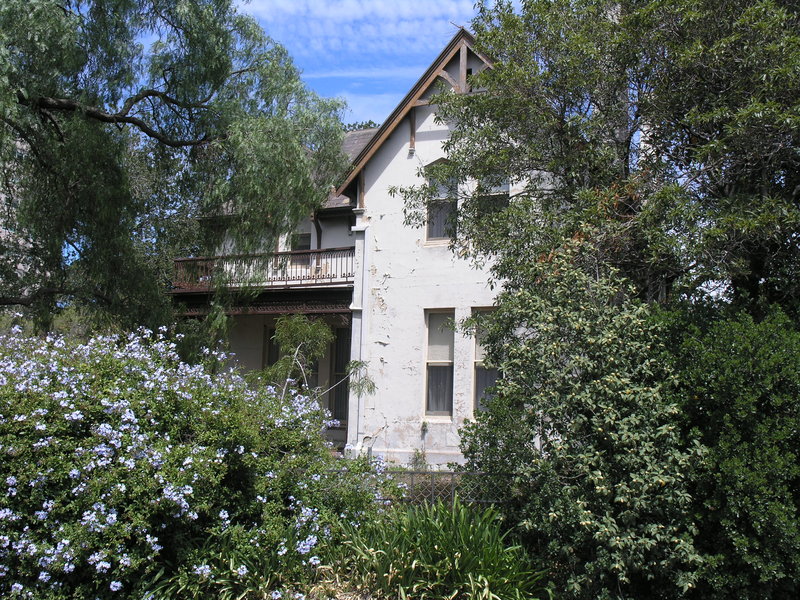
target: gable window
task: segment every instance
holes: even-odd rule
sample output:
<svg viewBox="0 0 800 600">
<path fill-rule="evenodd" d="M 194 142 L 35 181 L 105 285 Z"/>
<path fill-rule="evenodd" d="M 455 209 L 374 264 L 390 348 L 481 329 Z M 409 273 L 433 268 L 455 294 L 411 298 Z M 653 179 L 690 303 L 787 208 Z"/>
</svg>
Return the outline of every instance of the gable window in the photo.
<svg viewBox="0 0 800 600">
<path fill-rule="evenodd" d="M 436 200 L 428 205 L 427 212 L 427 240 L 448 240 L 452 238 L 456 214 L 456 202 L 453 200 Z"/>
<path fill-rule="evenodd" d="M 455 316 L 453 311 L 446 312 L 427 312 L 427 329 L 428 339 L 426 373 L 426 414 L 452 416 L 453 406 L 453 367 L 454 331 L 449 324 Z"/>
</svg>

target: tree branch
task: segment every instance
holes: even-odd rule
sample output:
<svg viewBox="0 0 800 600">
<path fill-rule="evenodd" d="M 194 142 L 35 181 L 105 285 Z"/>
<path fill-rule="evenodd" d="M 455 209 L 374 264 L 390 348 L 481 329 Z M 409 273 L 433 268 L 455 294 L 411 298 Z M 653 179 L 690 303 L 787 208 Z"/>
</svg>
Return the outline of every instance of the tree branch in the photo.
<svg viewBox="0 0 800 600">
<path fill-rule="evenodd" d="M 16 305 L 20 305 L 29 307 L 40 298 L 45 296 L 62 295 L 70 295 L 74 294 L 74 290 L 70 290 L 59 288 L 44 287 L 38 289 L 26 296 L 0 296 L 0 305 L 5 306 Z"/>
<path fill-rule="evenodd" d="M 6 306 L 19 305 L 29 307 L 33 305 L 37 300 L 43 297 L 60 295 L 73 296 L 79 296 L 84 295 L 81 291 L 67 288 L 42 287 L 24 296 L 0 296 L 0 306 Z M 111 298 L 99 292 L 91 292 L 87 295 L 111 304 Z"/>
<path fill-rule="evenodd" d="M 155 97 L 159 98 L 168 104 L 177 106 L 184 109 L 203 108 L 211 99 L 214 92 L 198 102 L 184 102 L 172 97 L 161 91 L 152 89 L 145 89 L 130 97 L 124 103 L 122 109 L 115 115 L 123 116 L 127 116 L 135 104 L 148 97 Z"/>
<path fill-rule="evenodd" d="M 208 143 L 213 140 L 204 135 L 202 138 L 186 140 L 172 138 L 154 129 L 142 119 L 127 115 L 135 103 L 149 97 L 160 97 L 178 106 L 190 106 L 155 90 L 144 90 L 138 94 L 128 99 L 120 112 L 116 113 L 109 113 L 98 108 L 84 105 L 74 100 L 59 98 L 54 98 L 43 96 L 31 99 L 26 98 L 23 94 L 17 93 L 17 99 L 19 103 L 39 110 L 70 112 L 79 112 L 90 118 L 104 123 L 121 124 L 129 124 L 135 126 L 143 133 L 167 146 L 174 147 L 182 147 L 202 145 Z"/>
</svg>

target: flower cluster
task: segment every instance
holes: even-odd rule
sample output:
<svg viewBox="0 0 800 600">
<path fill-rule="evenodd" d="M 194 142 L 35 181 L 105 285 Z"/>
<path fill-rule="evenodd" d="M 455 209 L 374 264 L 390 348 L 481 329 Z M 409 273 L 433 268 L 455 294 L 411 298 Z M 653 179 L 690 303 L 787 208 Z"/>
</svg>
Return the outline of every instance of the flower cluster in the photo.
<svg viewBox="0 0 800 600">
<path fill-rule="evenodd" d="M 175 345 L 163 332 L 140 331 L 126 336 L 101 336 L 78 345 L 60 337 L 26 338 L 15 331 L 0 337 L 0 459 L 4 467 L 0 485 L 0 597 L 62 598 L 66 596 L 101 598 L 145 598 L 150 575 L 170 563 L 202 577 L 213 578 L 212 568 L 186 540 L 203 540 L 221 531 L 259 531 L 262 515 L 279 513 L 290 494 L 306 492 L 319 484 L 310 478 L 330 464 L 329 451 L 320 433 L 326 416 L 316 399 L 292 390 L 280 397 L 274 389 L 251 389 L 233 368 L 220 367 L 226 356 L 209 352 L 214 368 L 180 362 Z M 297 499 L 298 525 L 304 536 L 291 550 L 309 556 L 320 534 L 317 509 L 305 509 Z M 244 563 L 235 565 L 235 577 L 246 580 L 251 569 Z M 279 535 L 264 531 L 255 537 L 263 542 Z"/>
</svg>

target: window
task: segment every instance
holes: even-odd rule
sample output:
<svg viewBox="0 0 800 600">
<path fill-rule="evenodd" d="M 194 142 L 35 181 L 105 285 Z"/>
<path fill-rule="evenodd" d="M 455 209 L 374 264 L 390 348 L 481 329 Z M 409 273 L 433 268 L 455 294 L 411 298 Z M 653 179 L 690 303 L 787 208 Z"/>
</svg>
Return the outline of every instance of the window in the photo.
<svg viewBox="0 0 800 600">
<path fill-rule="evenodd" d="M 306 253 L 311 249 L 311 232 L 294 232 L 290 238 L 290 247 L 291 251 L 300 251 L 305 253 L 291 256 L 291 261 L 292 265 L 307 266 L 310 264 L 310 254 Z"/>
<path fill-rule="evenodd" d="M 277 363 L 281 355 L 280 349 L 275 337 L 275 331 L 274 327 L 265 327 L 265 331 L 264 348 L 262 360 L 262 367 L 267 367 L 272 366 Z"/>
<path fill-rule="evenodd" d="M 262 354 L 262 368 L 274 366 L 285 354 L 275 338 L 276 331 L 274 327 L 266 326 L 265 331 L 264 346 Z M 304 374 L 309 387 L 313 388 L 318 386 L 319 370 L 319 364 L 317 360 L 312 364 L 307 366 Z"/>
<path fill-rule="evenodd" d="M 453 237 L 456 214 L 456 202 L 453 200 L 436 200 L 429 204 L 427 210 L 427 240 L 448 240 Z"/>
<path fill-rule="evenodd" d="M 426 233 L 427 240 L 431 241 L 452 239 L 455 230 L 457 211 L 456 190 L 457 186 L 455 180 L 449 180 L 446 185 L 437 185 L 436 197 L 430 201 L 427 208 Z M 436 185 L 433 181 L 430 185 Z"/>
<path fill-rule="evenodd" d="M 483 183 L 479 184 L 476 195 L 473 198 L 476 210 L 476 215 L 481 218 L 496 214 L 504 210 L 509 206 L 510 191 L 510 185 L 508 179 L 496 185 L 489 183 Z"/>
<path fill-rule="evenodd" d="M 487 391 L 495 385 L 499 377 L 499 369 L 486 366 L 484 362 L 485 354 L 485 349 L 482 342 L 485 338 L 485 332 L 480 328 L 476 332 L 475 341 L 474 380 L 474 407 L 476 411 L 482 411 L 486 409 L 486 402 L 493 396 Z"/>
<path fill-rule="evenodd" d="M 432 415 L 452 415 L 453 403 L 453 364 L 454 332 L 450 324 L 454 316 L 454 311 L 447 312 L 431 312 L 427 314 L 427 327 L 428 339 L 426 373 L 426 413 Z"/>
</svg>

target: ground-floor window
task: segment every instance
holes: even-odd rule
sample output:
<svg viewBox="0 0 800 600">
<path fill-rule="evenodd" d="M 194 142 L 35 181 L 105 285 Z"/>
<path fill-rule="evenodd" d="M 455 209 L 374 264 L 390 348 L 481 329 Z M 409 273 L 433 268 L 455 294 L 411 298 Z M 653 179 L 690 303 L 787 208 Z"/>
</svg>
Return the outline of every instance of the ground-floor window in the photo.
<svg viewBox="0 0 800 600">
<path fill-rule="evenodd" d="M 487 366 L 485 362 L 485 350 L 484 346 L 485 332 L 479 327 L 475 333 L 474 364 L 474 409 L 477 411 L 482 411 L 486 409 L 486 403 L 492 396 L 491 390 L 495 385 L 500 376 L 498 368 Z M 484 312 L 475 310 L 475 313 Z"/>
<path fill-rule="evenodd" d="M 452 415 L 453 409 L 453 366 L 454 332 L 452 326 L 454 311 L 428 312 L 426 316 L 428 338 L 426 368 L 426 413 L 433 415 Z"/>
</svg>

